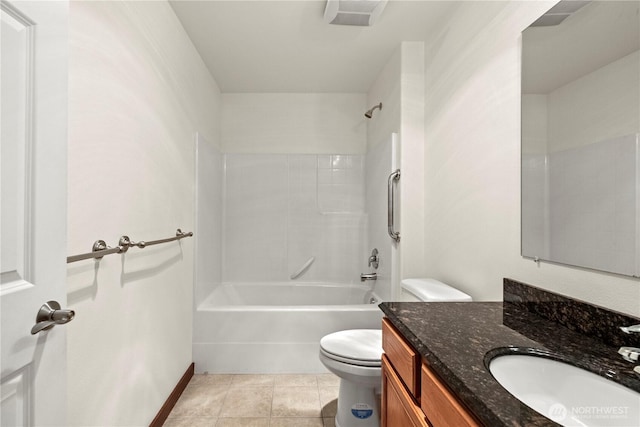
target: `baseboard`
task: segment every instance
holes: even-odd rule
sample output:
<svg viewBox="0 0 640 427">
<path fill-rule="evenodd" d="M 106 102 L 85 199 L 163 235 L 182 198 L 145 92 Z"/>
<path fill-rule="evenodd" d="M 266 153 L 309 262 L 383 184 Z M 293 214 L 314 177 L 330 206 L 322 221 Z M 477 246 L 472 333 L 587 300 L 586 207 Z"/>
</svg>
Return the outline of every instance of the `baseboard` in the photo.
<svg viewBox="0 0 640 427">
<path fill-rule="evenodd" d="M 149 427 L 161 427 L 164 423 L 191 379 L 194 374 L 195 363 L 191 363 L 186 371 L 155 417 Z"/>
</svg>

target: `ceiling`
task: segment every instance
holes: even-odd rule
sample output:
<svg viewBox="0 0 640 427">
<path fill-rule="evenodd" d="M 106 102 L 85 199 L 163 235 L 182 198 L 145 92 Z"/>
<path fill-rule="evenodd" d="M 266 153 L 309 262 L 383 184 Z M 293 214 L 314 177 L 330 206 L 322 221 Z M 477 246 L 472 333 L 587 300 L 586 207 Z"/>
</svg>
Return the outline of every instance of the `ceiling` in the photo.
<svg viewBox="0 0 640 427">
<path fill-rule="evenodd" d="M 250 92 L 264 93 L 277 92 L 326 92 L 367 93 L 383 67 L 402 41 L 428 41 L 437 35 L 446 19 L 458 5 L 452 1 L 389 1 L 379 20 L 371 27 L 363 27 L 331 25 L 324 22 L 323 15 L 326 2 L 313 0 L 282 1 L 262 0 L 257 1 L 235 0 L 170 0 L 171 5 L 223 93 Z"/>
</svg>

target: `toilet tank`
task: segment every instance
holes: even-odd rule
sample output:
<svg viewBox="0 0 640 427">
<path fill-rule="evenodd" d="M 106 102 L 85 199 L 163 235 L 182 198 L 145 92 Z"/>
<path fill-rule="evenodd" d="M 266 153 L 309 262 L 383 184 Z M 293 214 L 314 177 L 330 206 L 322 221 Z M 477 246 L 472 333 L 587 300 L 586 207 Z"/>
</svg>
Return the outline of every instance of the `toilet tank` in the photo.
<svg viewBox="0 0 640 427">
<path fill-rule="evenodd" d="M 401 291 L 400 300 L 406 302 L 452 302 L 473 301 L 470 296 L 459 290 L 434 279 L 426 278 L 415 278 L 411 279 L 403 279 L 401 282 Z"/>
</svg>

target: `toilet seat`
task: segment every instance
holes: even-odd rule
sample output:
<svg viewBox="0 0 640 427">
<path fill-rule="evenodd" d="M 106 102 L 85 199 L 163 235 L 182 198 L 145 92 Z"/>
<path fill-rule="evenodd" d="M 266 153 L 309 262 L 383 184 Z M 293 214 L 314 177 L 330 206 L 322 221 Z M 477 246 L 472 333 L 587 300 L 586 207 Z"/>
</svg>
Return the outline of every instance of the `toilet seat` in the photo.
<svg viewBox="0 0 640 427">
<path fill-rule="evenodd" d="M 323 337 L 320 342 L 320 350 L 323 355 L 336 361 L 358 366 L 369 367 L 381 367 L 382 343 L 382 335 L 381 330 L 371 329 L 359 329 L 357 330 L 348 330 L 336 332 Z"/>
</svg>

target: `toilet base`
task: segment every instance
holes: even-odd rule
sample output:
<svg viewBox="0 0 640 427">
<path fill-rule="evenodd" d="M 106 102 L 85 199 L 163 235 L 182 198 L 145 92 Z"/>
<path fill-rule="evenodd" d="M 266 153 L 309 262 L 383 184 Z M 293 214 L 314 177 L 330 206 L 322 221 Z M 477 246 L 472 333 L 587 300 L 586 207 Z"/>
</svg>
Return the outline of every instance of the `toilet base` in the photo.
<svg viewBox="0 0 640 427">
<path fill-rule="evenodd" d="M 380 419 L 379 410 L 380 402 L 379 398 L 376 394 L 376 387 L 367 387 L 341 378 L 340 383 L 339 393 L 335 423 L 336 427 L 380 427 Z"/>
</svg>

